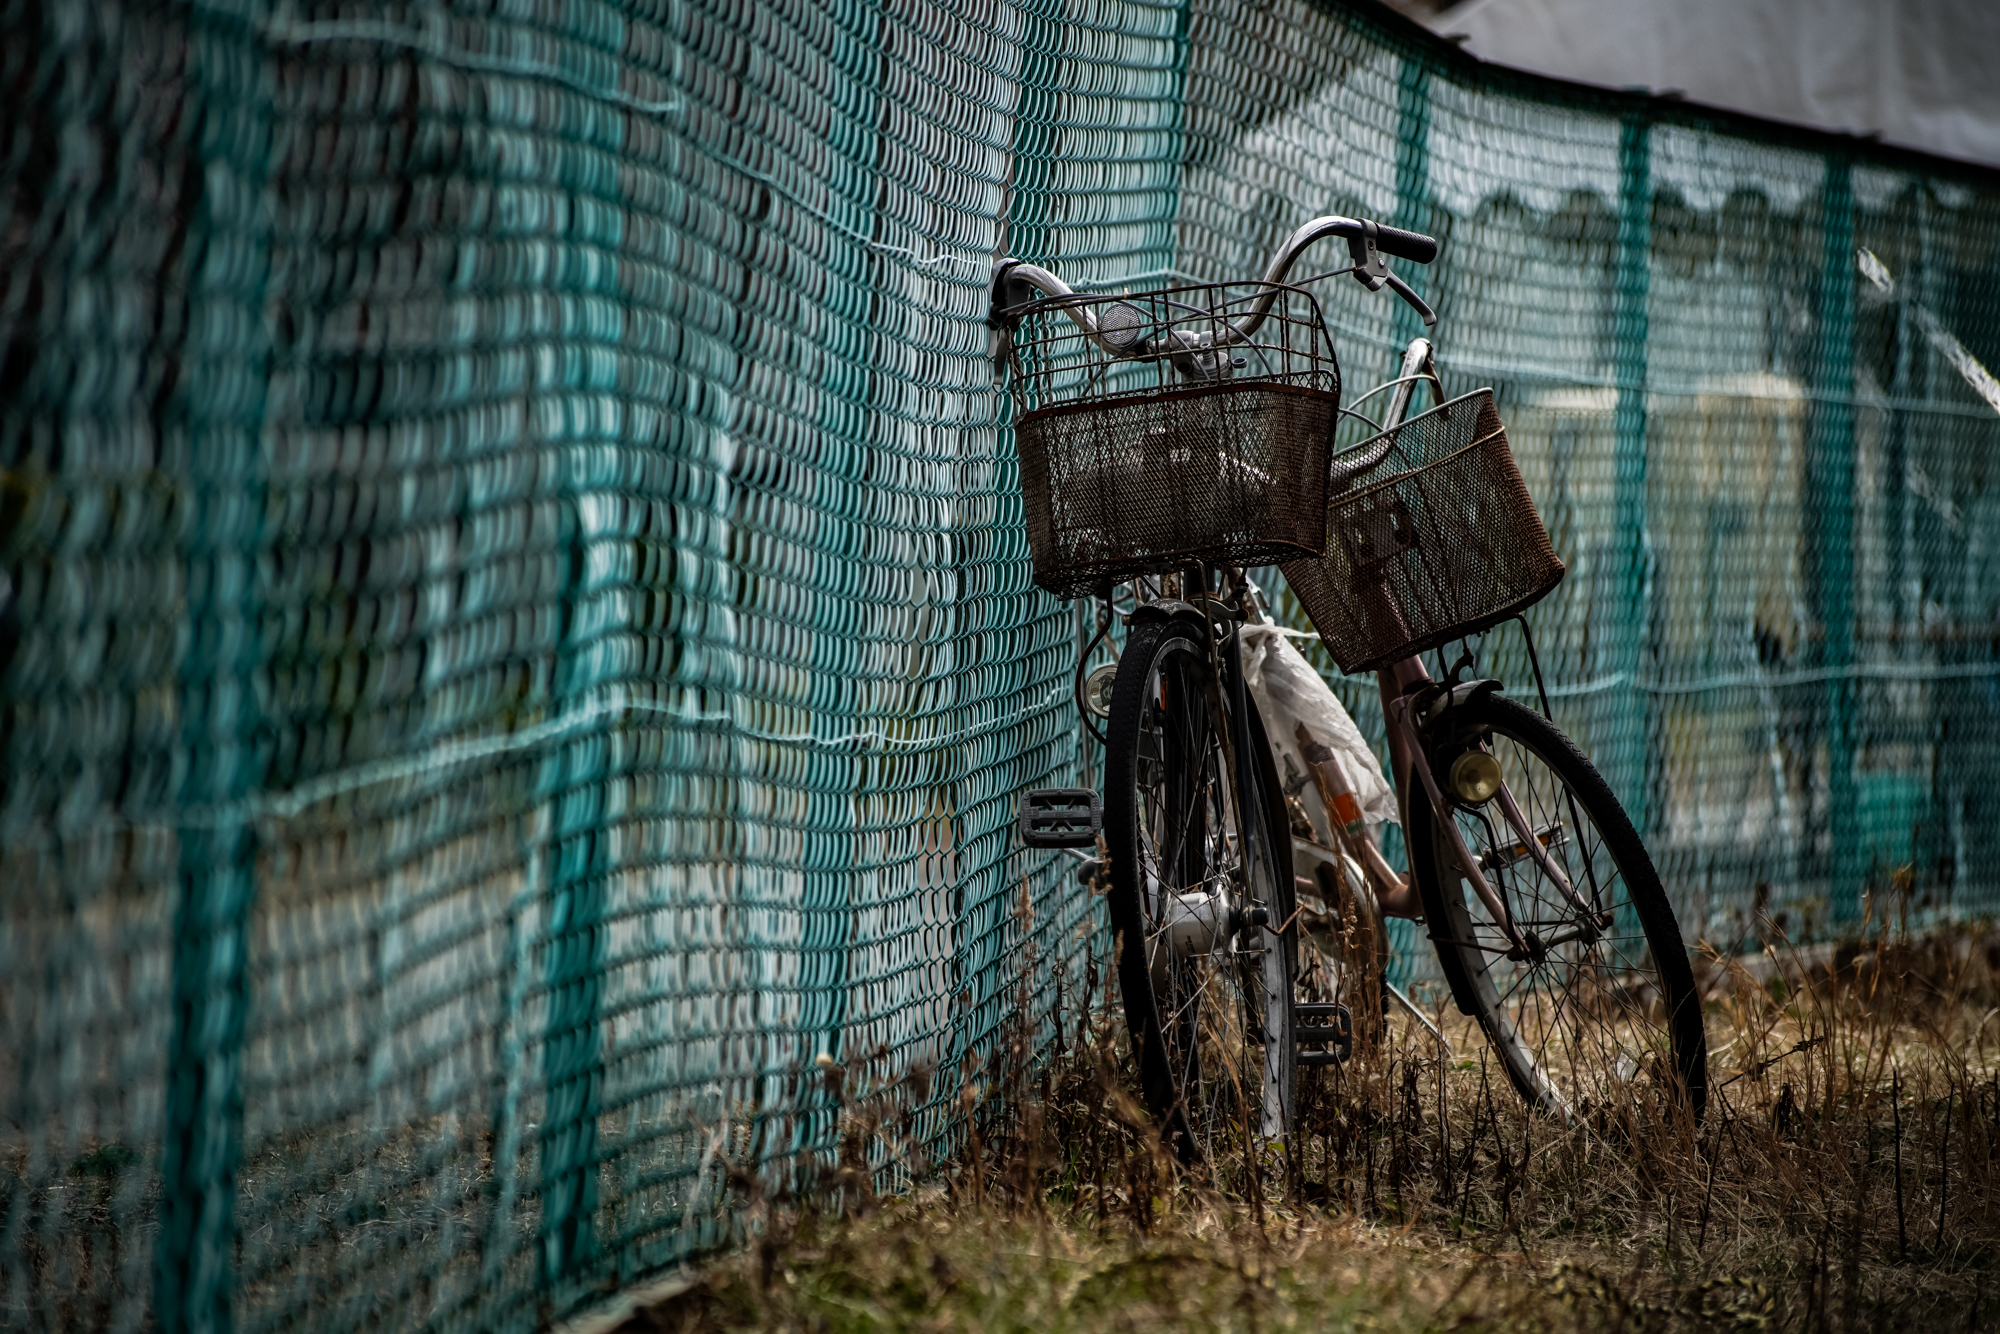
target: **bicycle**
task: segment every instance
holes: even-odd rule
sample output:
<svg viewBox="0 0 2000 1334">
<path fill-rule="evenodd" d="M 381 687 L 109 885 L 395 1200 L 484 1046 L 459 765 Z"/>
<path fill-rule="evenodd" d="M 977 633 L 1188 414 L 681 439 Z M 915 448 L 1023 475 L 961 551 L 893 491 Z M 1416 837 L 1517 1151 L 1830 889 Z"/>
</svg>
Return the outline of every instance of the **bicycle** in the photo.
<svg viewBox="0 0 2000 1334">
<path fill-rule="evenodd" d="M 1079 656 L 1074 687 L 1085 724 L 1104 746 L 1102 787 L 1025 793 L 1019 820 L 1028 846 L 1068 848 L 1107 878 L 1117 975 L 1144 1099 L 1163 1134 L 1191 1161 L 1253 1134 L 1281 1140 L 1292 1128 L 1298 1069 L 1343 1063 L 1378 1024 L 1383 916 L 1423 922 L 1458 1010 L 1476 1020 L 1517 1092 L 1564 1122 L 1643 1096 L 1700 1120 L 1708 1093 L 1705 1034 L 1687 951 L 1655 867 L 1607 784 L 1552 720 L 1524 612 L 1564 574 L 1514 463 L 1490 388 L 1446 399 L 1430 340 L 1412 339 L 1396 376 L 1344 406 L 1332 341 L 1308 283 L 1350 274 L 1373 292 L 1388 286 L 1434 328 L 1437 316 L 1387 265 L 1386 255 L 1430 263 L 1436 241 L 1364 220 L 1327 216 L 1302 225 L 1273 255 L 1261 280 L 1109 295 L 1077 293 L 1045 268 L 1011 259 L 996 263 L 991 312 L 996 360 L 1008 369 L 1036 583 L 1061 597 L 1097 599 L 1096 636 Z M 1327 767 L 1298 741 L 1305 774 L 1279 775 L 1273 740 L 1245 688 L 1241 634 L 1264 615 L 1246 568 L 1277 564 L 1343 673 L 1375 672 L 1388 735 L 1390 779 L 1409 849 L 1409 879 L 1398 877 L 1349 824 Z M 1542 711 L 1507 698 L 1500 680 L 1470 677 L 1471 652 L 1435 678 L 1420 656 L 1514 619 L 1526 637 Z M 1288 282 L 1304 250 L 1336 235 L 1347 242 L 1349 265 Z M 1084 672 L 1119 614 L 1128 634 L 1115 664 Z M 1130 610 L 1116 612 L 1118 586 L 1129 586 Z M 1358 409 L 1386 394 L 1379 420 Z M 1433 406 L 1410 413 L 1420 385 Z"/>
</svg>

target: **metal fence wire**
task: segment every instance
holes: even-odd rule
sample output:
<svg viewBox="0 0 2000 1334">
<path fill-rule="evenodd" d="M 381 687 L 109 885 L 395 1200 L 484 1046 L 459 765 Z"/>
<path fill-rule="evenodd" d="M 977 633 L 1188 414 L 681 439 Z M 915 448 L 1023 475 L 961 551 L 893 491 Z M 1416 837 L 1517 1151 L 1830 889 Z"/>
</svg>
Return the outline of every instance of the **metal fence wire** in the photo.
<svg viewBox="0 0 2000 1334">
<path fill-rule="evenodd" d="M 1010 252 L 1105 292 L 1241 279 L 1304 217 L 1342 211 L 1441 236 L 1439 264 L 1401 269 L 1440 311 L 1447 388 L 1489 385 L 1568 579 L 1531 613 L 1560 721 L 1601 763 L 1647 834 L 1690 933 L 1721 945 L 1853 925 L 1869 892 L 1933 913 L 1990 909 L 2000 845 L 2000 193 L 1990 172 L 1486 69 L 1392 20 L 1326 0 L 772 0 L 359 4 L 320 0 L 0 0 L 0 1311 L 27 1327 L 513 1329 L 556 1322 L 732 1233 L 725 1170 L 782 1175 L 834 1143 L 833 1064 L 851 1093 L 907 1076 L 913 1166 L 949 1145 L 973 1069 L 1027 990 L 1030 1019 L 1087 986 L 1101 922 L 1085 889 L 1009 840 L 1015 793 L 1089 778 L 1067 685 L 1084 618 L 1031 585 L 1015 445 L 984 322 L 992 257 Z M 1323 307 L 1351 384 L 1388 374 L 1414 317 L 1338 282 Z M 1484 663 L 1525 679 L 1506 629 L 1487 635 Z"/>
</svg>

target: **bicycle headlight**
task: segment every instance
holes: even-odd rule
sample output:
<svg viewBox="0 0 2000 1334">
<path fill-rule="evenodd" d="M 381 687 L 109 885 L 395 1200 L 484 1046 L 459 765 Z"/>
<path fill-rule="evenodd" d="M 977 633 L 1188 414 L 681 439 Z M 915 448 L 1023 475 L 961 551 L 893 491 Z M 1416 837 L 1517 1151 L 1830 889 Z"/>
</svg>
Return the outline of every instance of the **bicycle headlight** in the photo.
<svg viewBox="0 0 2000 1334">
<path fill-rule="evenodd" d="M 1085 706 L 1095 717 L 1108 720 L 1111 712 L 1112 698 L 1118 664 L 1113 662 L 1101 665 L 1089 674 L 1084 681 L 1082 693 Z"/>
<path fill-rule="evenodd" d="M 1469 805 L 1479 805 L 1491 799 L 1501 787 L 1501 768 L 1492 755 L 1480 750 L 1468 750 L 1453 761 L 1449 773 L 1450 786 L 1458 799 Z"/>
</svg>

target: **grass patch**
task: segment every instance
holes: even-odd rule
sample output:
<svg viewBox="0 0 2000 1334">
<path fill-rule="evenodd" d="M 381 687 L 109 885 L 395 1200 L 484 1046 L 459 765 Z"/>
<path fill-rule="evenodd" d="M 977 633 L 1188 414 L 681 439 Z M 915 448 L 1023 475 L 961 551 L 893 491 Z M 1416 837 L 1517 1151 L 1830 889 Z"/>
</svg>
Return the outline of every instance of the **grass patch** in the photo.
<svg viewBox="0 0 2000 1334">
<path fill-rule="evenodd" d="M 1866 938 L 1810 953 L 1780 949 L 1746 962 L 1708 957 L 1702 968 L 1714 1093 L 1704 1122 L 1634 1107 L 1598 1107 L 1568 1126 L 1527 1112 L 1485 1057 L 1478 1033 L 1452 1012 L 1444 1015 L 1449 1058 L 1422 1031 L 1399 1025 L 1344 1068 L 1301 1073 L 1301 1125 L 1290 1143 L 1187 1167 L 1160 1151 L 1129 1084 L 1120 1025 L 1100 1000 L 1040 1064 L 1017 1032 L 983 1082 L 1002 1093 L 975 1111 L 979 1132 L 920 1190 L 882 1200 L 864 1163 L 894 1153 L 882 1105 L 851 1104 L 849 1152 L 787 1198 L 765 1198 L 744 1174 L 735 1205 L 753 1227 L 746 1246 L 710 1265 L 690 1290 L 633 1315 L 631 1330 L 1512 1329 L 1982 1329 L 1999 1320 L 2000 935 L 1959 928 L 1921 940 Z"/>
</svg>

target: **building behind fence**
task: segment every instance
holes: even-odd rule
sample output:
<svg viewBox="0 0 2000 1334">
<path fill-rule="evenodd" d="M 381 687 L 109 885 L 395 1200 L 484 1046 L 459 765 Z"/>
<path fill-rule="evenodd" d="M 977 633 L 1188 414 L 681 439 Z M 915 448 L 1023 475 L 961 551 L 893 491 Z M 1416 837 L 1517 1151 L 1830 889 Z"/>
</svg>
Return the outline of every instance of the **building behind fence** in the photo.
<svg viewBox="0 0 2000 1334">
<path fill-rule="evenodd" d="M 1026 993 L 1031 1016 L 1078 1003 L 1105 948 L 1088 892 L 1009 832 L 1015 793 L 1088 771 L 1068 695 L 1080 619 L 1030 586 L 1013 449 L 984 324 L 991 259 L 1011 252 L 1098 288 L 1245 277 L 1299 220 L 1342 211 L 1439 235 L 1443 259 L 1409 278 L 1439 307 L 1448 382 L 1494 384 L 1570 579 L 1531 616 L 1560 720 L 1601 763 L 1647 832 L 1690 935 L 1719 945 L 1857 927 L 1867 895 L 1923 914 L 1989 910 L 2000 885 L 2000 475 L 2000 180 L 1965 167 L 1484 68 L 1376 11 L 1314 0 L 723 3 L 103 4 L 0 2 L 0 1107 L 0 1309 L 26 1326 L 523 1328 L 561 1319 L 732 1234 L 725 1173 L 759 1171 L 770 1185 L 833 1145 L 839 1105 L 819 1058 L 912 1108 L 905 1168 L 948 1150 L 966 1090 Z M 1342 282 L 1327 302 L 1351 383 L 1388 373 L 1409 314 Z M 1484 660 L 1525 682 L 1518 634 L 1495 631 Z M 1339 688 L 1379 736 L 1365 682 Z"/>
</svg>

